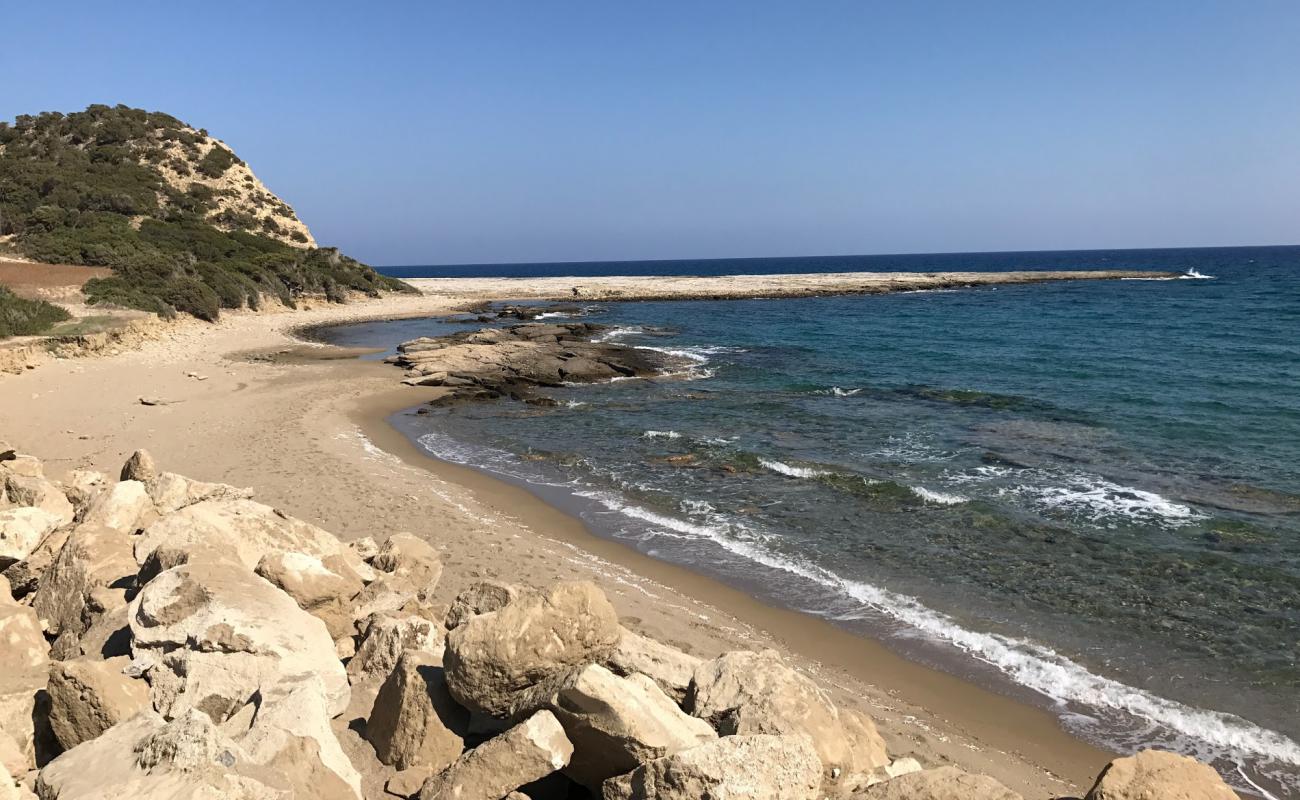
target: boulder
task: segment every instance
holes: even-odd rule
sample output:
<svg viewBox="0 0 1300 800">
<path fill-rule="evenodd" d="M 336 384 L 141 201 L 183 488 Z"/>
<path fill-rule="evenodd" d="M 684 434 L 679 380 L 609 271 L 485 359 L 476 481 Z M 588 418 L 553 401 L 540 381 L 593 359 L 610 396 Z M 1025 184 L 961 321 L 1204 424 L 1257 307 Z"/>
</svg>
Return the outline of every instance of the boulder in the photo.
<svg viewBox="0 0 1300 800">
<path fill-rule="evenodd" d="M 707 723 L 684 713 L 650 678 L 639 674 L 625 678 L 617 676 L 602 666 L 593 664 L 573 673 L 542 702 L 554 713 L 574 747 L 574 755 L 564 773 L 598 794 L 605 779 L 633 770 L 640 764 L 715 740 L 718 736 Z"/>
<path fill-rule="evenodd" d="M 65 494 L 74 507 L 76 513 L 80 516 L 91 506 L 96 497 L 107 489 L 109 485 L 108 477 L 104 473 L 92 470 L 79 470 L 70 471 L 66 479 L 64 485 Z"/>
<path fill-rule="evenodd" d="M 35 764 L 37 742 L 39 737 L 33 716 L 39 694 L 45 689 L 49 668 L 48 648 L 36 613 L 30 608 L 20 605 L 0 595 L 0 731 L 9 736 L 21 757 L 24 768 L 29 768 Z M 16 772 L 14 764 L 5 765 Z"/>
<path fill-rule="evenodd" d="M 334 643 L 323 622 L 300 609 L 290 597 L 236 562 L 193 562 L 166 570 L 145 585 L 131 603 L 128 613 L 136 661 L 149 667 L 148 678 L 155 707 L 167 716 L 175 716 L 188 708 L 199 708 L 220 722 L 249 701 L 255 693 L 268 691 L 287 676 L 316 674 L 321 678 L 331 715 L 345 711 L 350 695 L 347 675 L 334 654 Z"/>
<path fill-rule="evenodd" d="M 418 766 L 431 769 L 431 774 L 439 772 L 454 763 L 464 750 L 464 737 L 468 728 L 468 713 L 453 700 L 447 689 L 440 655 L 418 650 L 409 650 L 404 653 L 378 693 L 365 729 L 366 738 L 371 742 L 380 761 L 404 771 Z"/>
<path fill-rule="evenodd" d="M 3 575 L 9 582 L 13 597 L 22 598 L 37 590 L 39 582 L 43 577 L 58 555 L 71 532 L 71 528 L 59 528 L 47 534 L 25 558 L 4 568 Z"/>
<path fill-rule="evenodd" d="M 518 725 L 465 753 L 447 769 L 426 781 L 419 794 L 419 800 L 498 800 L 521 786 L 540 779 L 567 765 L 573 753 L 573 748 L 559 723 L 549 711 L 540 711 Z"/>
<path fill-rule="evenodd" d="M 448 630 L 456 628 L 472 617 L 500 609 L 520 595 L 521 589 L 517 585 L 495 580 L 488 580 L 474 583 L 458 594 L 454 600 L 446 616 L 445 625 Z"/>
<path fill-rule="evenodd" d="M 286 782 L 296 797 L 326 800 L 361 800 L 361 777 L 343 750 L 330 724 L 331 715 L 324 685 L 318 675 L 301 675 L 286 678 L 260 693 L 250 729 L 236 740 L 251 762 L 272 770 Z"/>
<path fill-rule="evenodd" d="M 10 458 L 0 460 L 0 469 L 8 473 L 29 477 L 42 477 L 44 473 L 41 462 L 33 456 L 24 454 L 12 453 Z"/>
<path fill-rule="evenodd" d="M 1022 800 L 1021 796 L 990 776 L 968 773 L 953 765 L 939 768 L 912 772 L 876 784 L 866 789 L 855 792 L 851 797 L 863 800 Z"/>
<path fill-rule="evenodd" d="M 379 553 L 379 548 L 373 537 L 366 536 L 347 542 L 347 545 L 358 557 L 367 562 Z"/>
<path fill-rule="evenodd" d="M 370 559 L 371 566 L 383 572 L 406 577 L 425 592 L 431 592 L 438 582 L 443 569 L 440 556 L 437 550 L 424 540 L 409 533 L 399 533 L 391 536 L 375 556 Z"/>
<path fill-rule="evenodd" d="M 82 519 L 82 525 L 106 527 L 125 533 L 133 533 L 151 523 L 159 515 L 145 489 L 144 484 L 138 481 L 121 481 L 95 497 Z"/>
<path fill-rule="evenodd" d="M 1215 770 L 1193 758 L 1159 750 L 1144 750 L 1133 756 L 1115 759 L 1105 766 L 1085 800 L 1234 800 L 1238 796 L 1224 782 Z"/>
<path fill-rule="evenodd" d="M 889 767 L 891 763 L 883 737 L 879 733 L 873 720 L 868 716 L 852 709 L 839 709 L 840 719 L 852 757 L 846 768 L 860 773 Z"/>
<path fill-rule="evenodd" d="M 619 642 L 620 628 L 615 611 L 599 588 L 589 582 L 559 583 L 545 593 L 525 593 L 499 610 L 472 617 L 448 634 L 445 664 L 451 694 L 470 710 L 504 718 L 515 714 L 515 701 L 531 687 L 582 666 L 604 660 L 613 652 Z"/>
<path fill-rule="evenodd" d="M 353 621 L 349 608 L 350 600 L 364 588 L 361 581 L 344 563 L 339 563 L 339 570 L 335 571 L 320 557 L 296 552 L 283 551 L 265 554 L 258 563 L 255 572 L 291 596 L 302 609 L 322 620 L 334 639 L 352 633 Z M 327 556 L 328 562 L 340 562 L 342 556 Z"/>
<path fill-rule="evenodd" d="M 694 670 L 702 663 L 702 659 L 685 653 L 668 645 L 623 628 L 618 646 L 605 662 L 605 666 L 618 675 L 642 674 L 654 680 L 660 688 L 678 703 L 684 702 Z"/>
<path fill-rule="evenodd" d="M 161 472 L 146 482 L 146 490 L 160 513 L 165 515 L 206 500 L 217 499 L 250 499 L 253 493 L 251 489 L 236 487 L 220 483 L 207 483 L 194 480 L 169 472 Z"/>
<path fill-rule="evenodd" d="M 249 762 L 240 748 L 221 733 L 205 715 L 193 710 L 168 723 L 154 712 L 147 711 L 114 726 L 100 736 L 69 750 L 42 768 L 35 789 L 41 800 L 248 800 L 291 800 L 288 790 L 276 787 L 278 776 Z"/>
<path fill-rule="evenodd" d="M 124 675 L 122 671 L 130 661 L 125 657 L 117 657 L 104 661 L 84 658 L 55 662 L 51 666 L 48 685 L 50 700 L 49 720 L 55 738 L 65 751 L 102 734 L 114 725 L 150 708 L 148 685 L 144 681 Z"/>
<path fill-rule="evenodd" d="M 245 499 L 209 499 L 185 507 L 160 519 L 147 527 L 136 540 L 135 557 L 138 564 L 144 564 L 157 547 L 165 544 L 177 551 L 200 549 L 210 552 L 219 551 L 237 559 L 250 570 L 255 569 L 262 558 L 269 553 L 296 552 L 323 559 L 338 555 L 346 562 L 358 559 L 332 534 L 306 522 L 285 515 L 269 506 Z"/>
<path fill-rule="evenodd" d="M 43 539 L 63 524 L 61 517 L 43 509 L 32 507 L 15 507 L 0 511 L 0 569 L 6 569 L 14 563 L 25 560 Z"/>
<path fill-rule="evenodd" d="M 853 733 L 865 737 L 865 750 L 860 755 L 855 748 L 858 743 L 845 727 L 836 708 L 827 695 L 812 681 L 786 665 L 775 651 L 756 652 L 736 651 L 701 664 L 694 672 L 686 703 L 688 712 L 708 721 L 724 736 L 739 734 L 804 734 L 810 737 L 823 763 L 826 778 L 832 781 L 856 772 L 866 772 L 881 764 L 876 745 L 860 721 L 855 720 Z"/>
<path fill-rule="evenodd" d="M 440 626 L 422 617 L 411 615 L 398 617 L 376 614 L 367 621 L 360 645 L 347 666 L 347 673 L 355 681 L 385 678 L 394 669 L 403 653 L 412 650 L 427 652 L 441 657 L 444 644 L 444 635 Z"/>
<path fill-rule="evenodd" d="M 27 796 L 2 762 L 0 762 L 0 800 L 22 800 Z"/>
<path fill-rule="evenodd" d="M 71 524 L 75 517 L 75 508 L 65 494 L 62 488 L 43 477 L 30 477 L 7 473 L 4 477 L 4 490 L 10 503 L 18 506 L 38 508 L 59 518 L 59 526 Z"/>
<path fill-rule="evenodd" d="M 434 774 L 433 770 L 427 767 L 418 766 L 396 772 L 385 784 L 385 790 L 390 794 L 404 798 L 410 798 L 416 796 L 425 782 Z"/>
<path fill-rule="evenodd" d="M 158 470 L 156 464 L 152 456 L 145 449 L 138 449 L 127 459 L 120 472 L 119 481 L 138 481 L 144 484 L 158 476 Z"/>
<path fill-rule="evenodd" d="M 718 800 L 813 800 L 818 797 L 822 779 L 822 765 L 808 738 L 801 735 L 760 735 L 728 736 L 637 767 L 634 771 L 606 780 L 603 789 L 603 800 L 696 800 L 707 797 Z"/>
<path fill-rule="evenodd" d="M 32 604 L 50 635 L 67 638 L 74 643 L 92 624 L 96 616 L 106 610 L 124 605 L 126 589 L 133 582 L 137 568 L 131 553 L 130 535 L 120 529 L 92 523 L 83 523 L 71 532 L 41 581 L 33 599 Z"/>
</svg>

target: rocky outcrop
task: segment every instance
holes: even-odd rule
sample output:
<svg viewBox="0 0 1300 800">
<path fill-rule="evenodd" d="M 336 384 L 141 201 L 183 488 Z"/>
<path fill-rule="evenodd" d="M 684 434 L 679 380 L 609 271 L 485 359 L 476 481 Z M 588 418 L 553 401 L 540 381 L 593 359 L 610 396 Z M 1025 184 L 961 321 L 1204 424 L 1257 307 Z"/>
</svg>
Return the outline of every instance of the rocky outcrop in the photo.
<svg viewBox="0 0 1300 800">
<path fill-rule="evenodd" d="M 1113 760 L 1103 770 L 1085 800 L 1234 800 L 1237 796 L 1212 768 L 1189 757 L 1159 750 L 1144 750 L 1133 756 Z"/>
<path fill-rule="evenodd" d="M 515 727 L 467 752 L 446 770 L 430 778 L 421 789 L 418 800 L 498 800 L 519 787 L 544 777 L 567 765 L 573 753 L 573 748 L 559 723 L 550 712 L 540 711 Z"/>
<path fill-rule="evenodd" d="M 558 324 L 529 323 L 502 328 L 488 328 L 436 338 L 422 338 L 402 343 L 388 362 L 405 368 L 407 385 L 440 387 L 444 390 L 432 404 L 440 405 L 508 397 L 528 402 L 547 403 L 537 389 L 576 383 L 590 383 L 620 378 L 650 376 L 680 366 L 674 357 L 653 351 L 592 339 L 604 328 L 586 323 Z"/>
<path fill-rule="evenodd" d="M 822 767 L 817 754 L 806 737 L 798 735 L 732 735 L 647 763 L 626 774 L 606 781 L 603 790 L 603 800 L 695 800 L 702 798 L 761 800 L 813 800 L 819 796 Z"/>
<path fill-rule="evenodd" d="M 605 660 L 617 646 L 621 630 L 613 607 L 594 583 L 576 582 L 559 584 L 546 593 L 526 593 L 498 610 L 472 617 L 449 633 L 445 660 L 448 684 L 454 697 L 472 711 L 499 717 L 511 717 L 519 711 L 516 705 L 533 688 L 547 680 L 561 678 L 572 669 Z"/>
</svg>

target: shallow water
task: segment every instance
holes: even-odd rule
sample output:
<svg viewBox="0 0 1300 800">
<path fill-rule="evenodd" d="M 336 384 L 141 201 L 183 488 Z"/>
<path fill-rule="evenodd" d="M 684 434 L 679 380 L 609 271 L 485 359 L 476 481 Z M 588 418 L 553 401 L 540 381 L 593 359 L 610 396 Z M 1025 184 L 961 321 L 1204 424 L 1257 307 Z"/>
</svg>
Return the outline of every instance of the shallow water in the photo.
<svg viewBox="0 0 1300 800">
<path fill-rule="evenodd" d="M 1280 797 L 1300 792 L 1300 351 L 1300 247 L 1086 254 L 984 254 L 966 263 L 933 256 L 917 269 L 1147 267 L 1214 276 L 1202 279 L 1082 283 L 800 300 L 610 304 L 589 309 L 587 318 L 613 326 L 606 336 L 683 355 L 688 366 L 675 377 L 556 390 L 561 407 L 543 413 L 514 404 L 480 405 L 399 421 L 431 454 L 565 493 L 594 529 L 664 558 L 686 563 L 785 603 L 880 635 L 915 657 L 1001 679 L 1060 711 L 1064 723 L 1086 738 L 1123 749 L 1156 744 L 1208 758 L 1244 789 L 1253 782 Z M 345 328 L 349 343 L 383 343 L 446 330 L 425 320 Z M 898 263 L 873 261 L 838 268 L 907 269 Z M 783 258 L 768 270 L 743 261 L 733 272 L 782 271 Z M 616 263 L 605 274 L 634 272 Z"/>
</svg>

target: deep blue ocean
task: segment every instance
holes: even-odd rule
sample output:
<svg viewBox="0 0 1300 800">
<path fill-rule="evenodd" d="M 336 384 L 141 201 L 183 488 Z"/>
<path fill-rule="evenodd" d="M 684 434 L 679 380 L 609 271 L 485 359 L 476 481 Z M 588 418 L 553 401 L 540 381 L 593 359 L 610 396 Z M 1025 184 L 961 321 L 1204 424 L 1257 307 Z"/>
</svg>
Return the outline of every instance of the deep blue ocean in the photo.
<svg viewBox="0 0 1300 800">
<path fill-rule="evenodd" d="M 797 272 L 1136 268 L 1179 272 L 1184 279 L 1068 283 L 816 299 L 599 304 L 578 312 L 619 342 L 678 353 L 687 365 L 673 376 L 556 390 L 559 408 L 542 409 L 506 402 L 393 419 L 435 457 L 476 465 L 525 485 L 582 516 L 595 532 L 877 637 L 908 655 L 1053 708 L 1079 736 L 1123 750 L 1155 744 L 1209 759 L 1239 787 L 1300 796 L 1300 284 L 1300 246 L 1220 249 L 1103 251 L 392 268 L 397 277 L 478 275 L 741 274 Z M 411 320 L 339 328 L 332 337 L 344 343 L 384 346 L 457 328 L 439 321 Z"/>
</svg>

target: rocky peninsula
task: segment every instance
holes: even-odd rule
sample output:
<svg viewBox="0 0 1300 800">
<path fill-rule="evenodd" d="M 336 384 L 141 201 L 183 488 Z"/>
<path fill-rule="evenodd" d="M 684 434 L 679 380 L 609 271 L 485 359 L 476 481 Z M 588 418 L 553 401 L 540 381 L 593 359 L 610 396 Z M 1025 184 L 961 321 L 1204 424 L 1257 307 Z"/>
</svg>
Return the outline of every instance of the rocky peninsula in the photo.
<svg viewBox="0 0 1300 800">
<path fill-rule="evenodd" d="M 1017 800 L 1022 796 L 991 777 L 892 753 L 870 716 L 845 706 L 774 651 L 739 650 L 704 659 L 628 629 L 604 592 L 590 580 L 527 585 L 492 579 L 471 581 L 446 604 L 438 600 L 446 568 L 435 536 L 381 530 L 349 541 L 255 499 L 253 489 L 196 480 L 162 469 L 143 449 L 133 453 L 115 476 L 81 468 L 53 481 L 38 458 L 0 443 L 0 637 L 0 798 L 177 797 L 510 800 L 588 797 L 609 800 L 815 800 L 819 798 Z M 1086 800 L 1229 800 L 1235 796 L 1211 769 L 1184 756 L 1148 750 L 1105 765 Z"/>
</svg>

